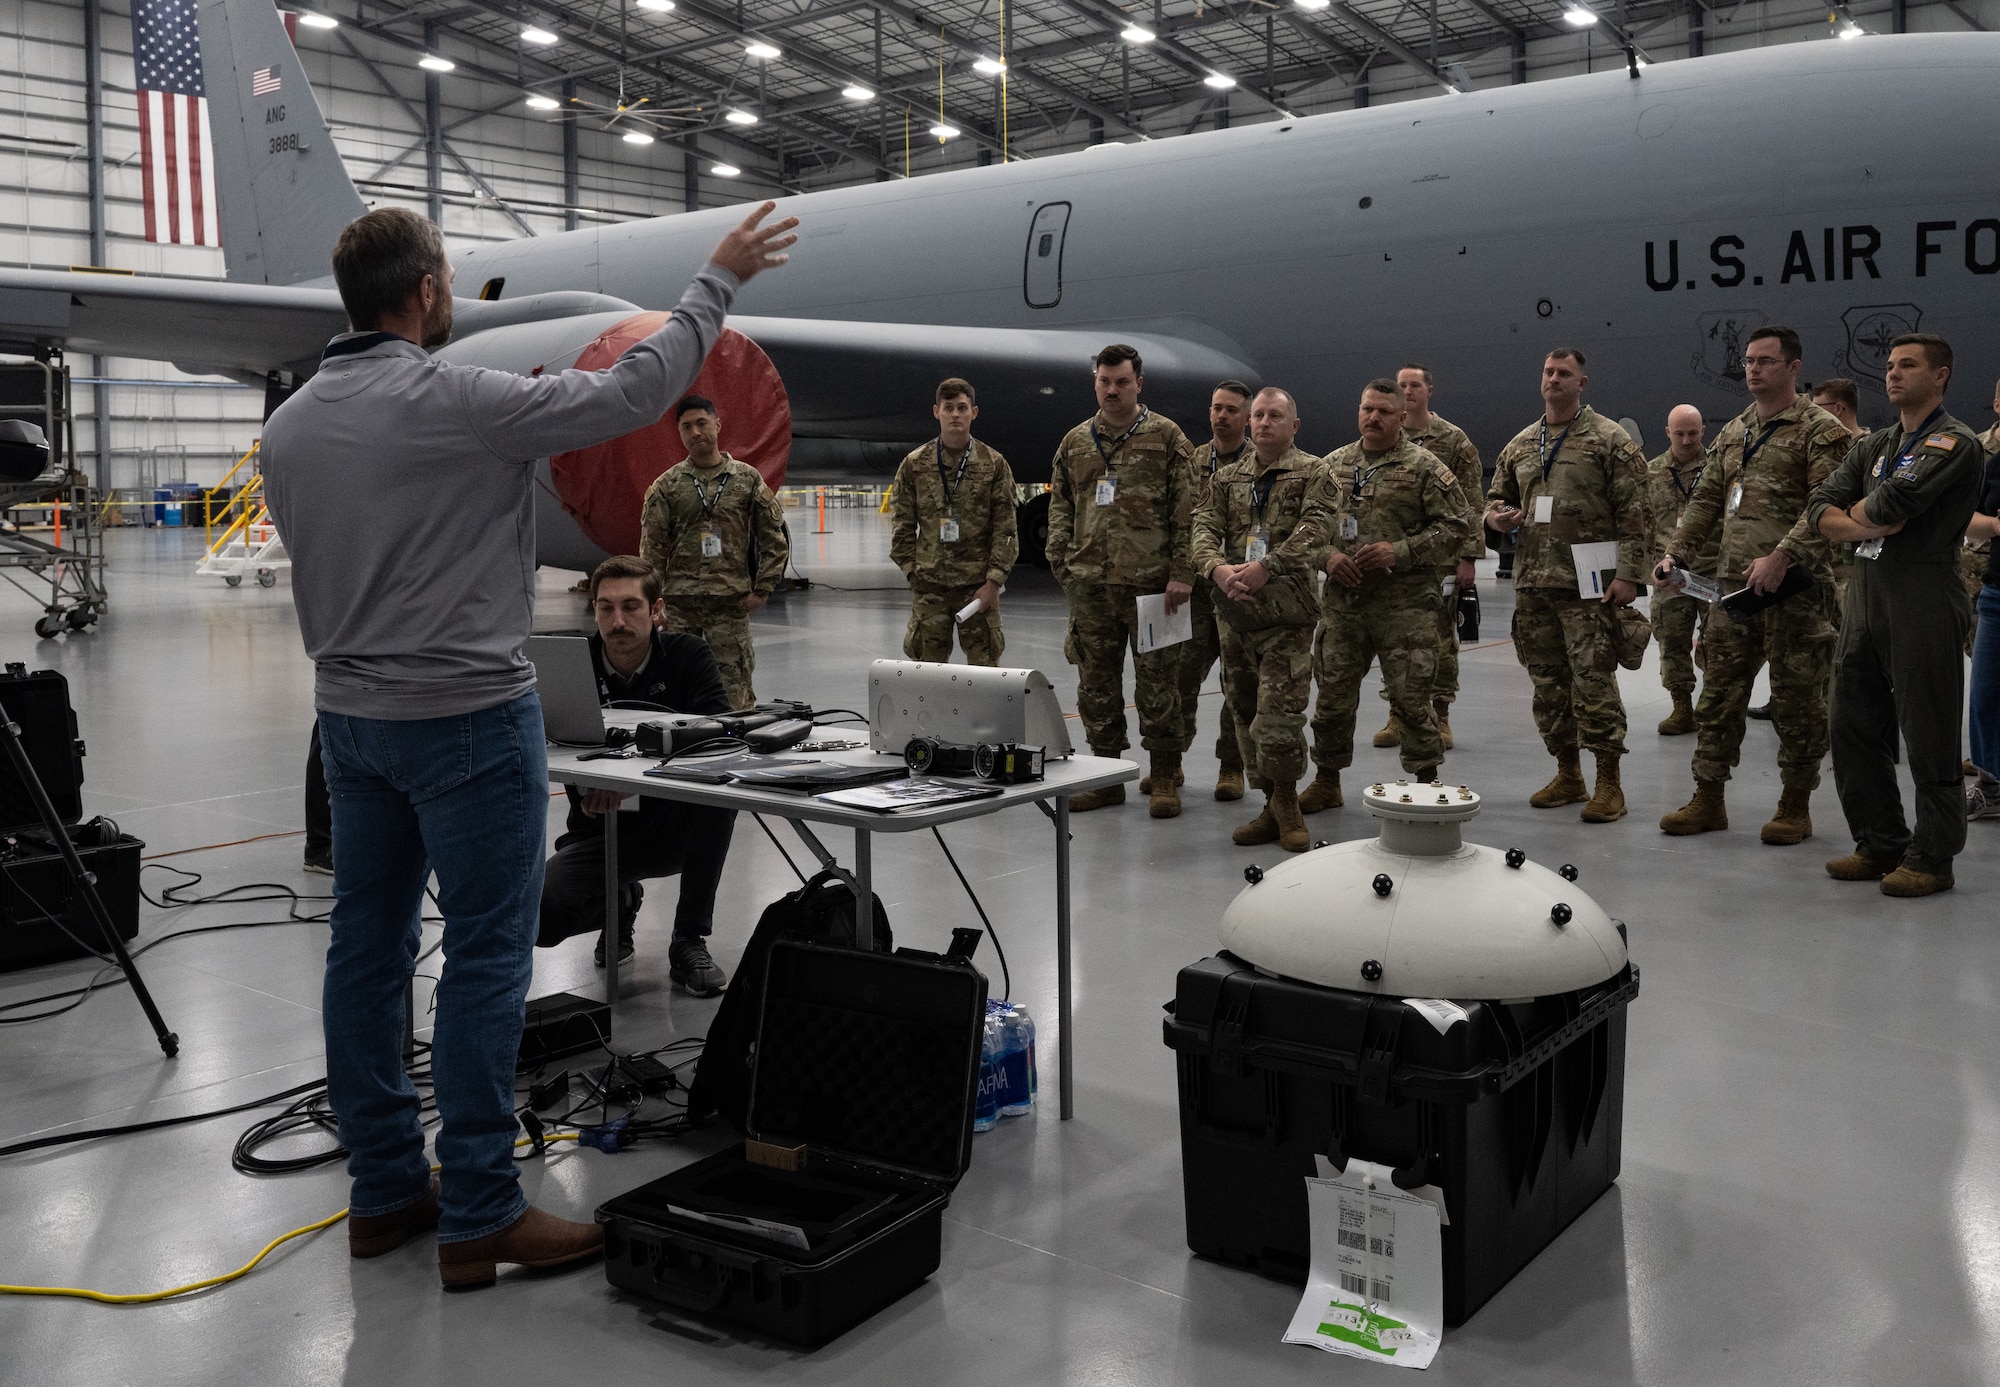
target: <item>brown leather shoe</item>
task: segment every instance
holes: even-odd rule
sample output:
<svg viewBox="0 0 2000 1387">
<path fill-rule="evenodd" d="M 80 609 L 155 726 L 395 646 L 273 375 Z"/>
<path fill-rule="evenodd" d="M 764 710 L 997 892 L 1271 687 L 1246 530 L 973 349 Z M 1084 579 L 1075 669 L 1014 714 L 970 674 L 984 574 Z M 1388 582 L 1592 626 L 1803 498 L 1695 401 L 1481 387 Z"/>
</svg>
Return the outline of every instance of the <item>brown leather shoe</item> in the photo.
<svg viewBox="0 0 2000 1387">
<path fill-rule="evenodd" d="M 1828 861 L 1825 865 L 1829 876 L 1837 880 L 1853 882 L 1879 880 L 1886 877 L 1900 867 L 1900 859 L 1885 859 L 1868 856 L 1858 849 L 1854 852 L 1844 857 Z"/>
<path fill-rule="evenodd" d="M 415 1204 L 385 1214 L 348 1217 L 350 1256 L 357 1259 L 374 1258 L 394 1250 L 419 1233 L 434 1229 L 439 1222 L 438 1181 L 433 1177 L 424 1197 Z"/>
<path fill-rule="evenodd" d="M 1927 896 L 1952 889 L 1955 883 L 1952 875 L 1925 872 L 1905 865 L 1900 865 L 1881 879 L 1880 892 L 1887 896 L 1911 898 Z"/>
<path fill-rule="evenodd" d="M 570 1222 L 530 1206 L 519 1220 L 499 1232 L 468 1241 L 441 1243 L 438 1248 L 441 1280 L 446 1289 L 469 1289 L 494 1284 L 499 1262 L 545 1269 L 579 1263 L 601 1256 L 603 1248 L 603 1231 L 601 1225 Z"/>
</svg>

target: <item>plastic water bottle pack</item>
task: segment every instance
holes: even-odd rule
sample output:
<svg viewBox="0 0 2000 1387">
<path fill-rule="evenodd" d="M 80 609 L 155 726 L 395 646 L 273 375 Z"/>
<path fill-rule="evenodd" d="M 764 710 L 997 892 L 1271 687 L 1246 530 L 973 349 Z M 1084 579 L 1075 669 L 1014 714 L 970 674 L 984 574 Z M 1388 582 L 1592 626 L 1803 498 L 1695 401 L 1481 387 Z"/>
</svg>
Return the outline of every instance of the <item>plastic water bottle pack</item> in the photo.
<svg viewBox="0 0 2000 1387">
<path fill-rule="evenodd" d="M 1030 1113 L 1037 1087 L 1033 1024 L 1025 1007 L 999 1000 L 988 1000 L 985 1019 L 974 1131 L 988 1131 L 1002 1118 Z"/>
</svg>

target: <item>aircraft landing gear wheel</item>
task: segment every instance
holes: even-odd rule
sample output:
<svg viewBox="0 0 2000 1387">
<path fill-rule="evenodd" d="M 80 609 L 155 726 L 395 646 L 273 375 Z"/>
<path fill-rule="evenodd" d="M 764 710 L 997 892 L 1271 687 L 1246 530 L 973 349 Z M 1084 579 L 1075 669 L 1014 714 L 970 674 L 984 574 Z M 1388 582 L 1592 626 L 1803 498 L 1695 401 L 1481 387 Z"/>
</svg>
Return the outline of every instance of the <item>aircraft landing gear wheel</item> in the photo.
<svg viewBox="0 0 2000 1387">
<path fill-rule="evenodd" d="M 64 628 L 64 617 L 60 614 L 49 614 L 37 620 L 33 629 L 39 638 L 48 639 L 55 638 Z"/>
<path fill-rule="evenodd" d="M 268 569 L 260 569 L 257 574 L 257 582 L 259 586 L 267 589 L 275 586 L 276 580 L 276 574 L 274 570 Z"/>
</svg>

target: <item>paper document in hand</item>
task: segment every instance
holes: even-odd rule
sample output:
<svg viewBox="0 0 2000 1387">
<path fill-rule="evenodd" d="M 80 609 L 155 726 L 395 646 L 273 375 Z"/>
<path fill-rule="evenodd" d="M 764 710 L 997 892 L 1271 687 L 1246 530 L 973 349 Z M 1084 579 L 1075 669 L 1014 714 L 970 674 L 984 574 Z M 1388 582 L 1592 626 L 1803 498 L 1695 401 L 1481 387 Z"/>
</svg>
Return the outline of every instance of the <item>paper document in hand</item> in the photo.
<svg viewBox="0 0 2000 1387">
<path fill-rule="evenodd" d="M 1440 1347 L 1443 1325 L 1442 1247 L 1438 1209 L 1430 1202 L 1393 1187 L 1382 1168 L 1351 1159 L 1345 1172 L 1330 1179 L 1307 1179 L 1311 1252 L 1308 1285 L 1283 1341 L 1308 1345 L 1339 1355 L 1418 1368 L 1427 1367 Z"/>
<path fill-rule="evenodd" d="M 1615 541 L 1571 544 L 1579 594 L 1585 598 L 1602 598 L 1619 565 L 1619 543 Z"/>
<path fill-rule="evenodd" d="M 1718 601 L 1722 595 L 1720 582 L 1699 574 L 1682 570 L 1683 580 L 1680 590 L 1683 594 L 1701 601 L 1712 603 Z"/>
<path fill-rule="evenodd" d="M 1136 600 L 1136 651 L 1140 654 L 1193 639 L 1192 602 L 1183 602 L 1178 612 L 1169 615 L 1166 610 L 1166 595 L 1139 596 Z"/>
</svg>

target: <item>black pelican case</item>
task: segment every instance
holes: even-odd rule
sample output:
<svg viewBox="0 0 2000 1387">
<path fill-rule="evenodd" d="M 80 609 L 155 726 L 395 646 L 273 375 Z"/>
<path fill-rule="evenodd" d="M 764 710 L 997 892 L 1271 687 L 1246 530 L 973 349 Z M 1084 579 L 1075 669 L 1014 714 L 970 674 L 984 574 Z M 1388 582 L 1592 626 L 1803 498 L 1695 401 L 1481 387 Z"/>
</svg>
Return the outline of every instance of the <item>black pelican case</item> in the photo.
<svg viewBox="0 0 2000 1387">
<path fill-rule="evenodd" d="M 942 1212 L 969 1163 L 988 981 L 968 962 L 905 950 L 891 955 L 781 941 L 773 947 L 765 986 L 748 1112 L 751 1139 L 605 1202 L 596 1213 L 606 1233 L 605 1270 L 612 1286 L 701 1318 L 803 1346 L 817 1348 L 918 1287 L 941 1263 Z"/>
<path fill-rule="evenodd" d="M 1303 983 L 1262 973 L 1225 953 L 1182 969 L 1164 1027 L 1164 1042 L 1177 1053 L 1187 1244 L 1197 1254 L 1302 1283 L 1308 1271 L 1310 1244 L 1305 1178 L 1317 1174 L 1317 1155 L 1341 1169 L 1353 1157 L 1392 1167 L 1398 1187 L 1438 1187 L 1450 1219 L 1442 1232 L 1446 1324 L 1459 1326 L 1612 1185 L 1620 1167 L 1627 1003 L 1638 993 L 1639 971 L 1630 964 L 1594 987 L 1512 1003 L 1463 1001 L 1467 1017 L 1442 1033 L 1400 998 Z"/>
</svg>

